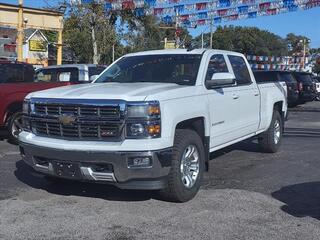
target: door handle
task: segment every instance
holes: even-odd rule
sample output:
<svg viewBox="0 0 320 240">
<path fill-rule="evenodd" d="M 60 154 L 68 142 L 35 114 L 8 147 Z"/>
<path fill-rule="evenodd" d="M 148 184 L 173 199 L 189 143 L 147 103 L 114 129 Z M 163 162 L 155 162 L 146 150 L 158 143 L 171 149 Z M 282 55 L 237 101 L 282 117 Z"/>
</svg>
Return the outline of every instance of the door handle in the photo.
<svg viewBox="0 0 320 240">
<path fill-rule="evenodd" d="M 232 97 L 234 99 L 238 99 L 239 97 L 239 95 L 235 94 L 233 94 Z"/>
<path fill-rule="evenodd" d="M 254 95 L 255 96 L 259 96 L 259 92 L 255 92 Z"/>
</svg>

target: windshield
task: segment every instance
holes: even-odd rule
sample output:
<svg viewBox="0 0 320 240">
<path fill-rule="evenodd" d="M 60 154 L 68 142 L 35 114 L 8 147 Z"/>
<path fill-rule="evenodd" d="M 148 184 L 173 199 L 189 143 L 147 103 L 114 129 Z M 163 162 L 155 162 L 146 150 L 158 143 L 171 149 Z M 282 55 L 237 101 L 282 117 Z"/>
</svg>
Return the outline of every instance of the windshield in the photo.
<svg viewBox="0 0 320 240">
<path fill-rule="evenodd" d="M 291 73 L 281 73 L 280 76 L 281 74 L 281 79 L 286 82 L 291 82 L 296 83 L 296 82 Z"/>
<path fill-rule="evenodd" d="M 299 81 L 307 83 L 312 83 L 311 76 L 308 74 L 296 74 L 296 78 L 297 77 Z"/>
<path fill-rule="evenodd" d="M 106 70 L 94 83 L 109 82 L 131 83 L 140 82 L 149 82 L 170 83 L 174 83 L 182 85 L 195 85 L 196 80 L 201 59 L 201 55 L 197 54 L 169 54 L 163 55 L 149 55 L 125 57 L 121 59 Z"/>
</svg>

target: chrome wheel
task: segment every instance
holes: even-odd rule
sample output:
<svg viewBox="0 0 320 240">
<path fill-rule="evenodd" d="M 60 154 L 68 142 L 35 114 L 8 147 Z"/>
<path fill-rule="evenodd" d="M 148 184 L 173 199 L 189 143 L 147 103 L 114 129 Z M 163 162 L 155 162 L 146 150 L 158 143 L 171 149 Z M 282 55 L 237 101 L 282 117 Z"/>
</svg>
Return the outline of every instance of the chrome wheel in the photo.
<svg viewBox="0 0 320 240">
<path fill-rule="evenodd" d="M 199 153 L 197 147 L 194 145 L 189 145 L 185 150 L 182 156 L 180 167 L 181 175 L 181 179 L 184 186 L 188 188 L 192 188 L 196 181 L 198 177 L 200 168 L 199 157 Z"/>
<path fill-rule="evenodd" d="M 19 115 L 15 117 L 12 122 L 11 127 L 11 133 L 13 137 L 17 138 L 18 136 L 22 131 L 23 126 L 22 121 L 22 115 Z"/>
<path fill-rule="evenodd" d="M 274 143 L 277 144 L 279 143 L 281 136 L 281 128 L 279 120 L 276 120 L 274 124 Z"/>
</svg>

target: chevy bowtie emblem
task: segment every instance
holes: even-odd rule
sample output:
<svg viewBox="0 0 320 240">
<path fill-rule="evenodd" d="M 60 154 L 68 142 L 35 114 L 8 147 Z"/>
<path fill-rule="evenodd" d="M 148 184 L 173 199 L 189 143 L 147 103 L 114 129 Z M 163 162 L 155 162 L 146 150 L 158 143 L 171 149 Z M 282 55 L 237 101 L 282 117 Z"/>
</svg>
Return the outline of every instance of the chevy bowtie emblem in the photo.
<svg viewBox="0 0 320 240">
<path fill-rule="evenodd" d="M 59 116 L 59 118 L 58 118 L 60 123 L 63 125 L 73 125 L 71 124 L 75 123 L 76 119 L 76 117 L 72 115 L 62 114 L 64 115 Z"/>
</svg>

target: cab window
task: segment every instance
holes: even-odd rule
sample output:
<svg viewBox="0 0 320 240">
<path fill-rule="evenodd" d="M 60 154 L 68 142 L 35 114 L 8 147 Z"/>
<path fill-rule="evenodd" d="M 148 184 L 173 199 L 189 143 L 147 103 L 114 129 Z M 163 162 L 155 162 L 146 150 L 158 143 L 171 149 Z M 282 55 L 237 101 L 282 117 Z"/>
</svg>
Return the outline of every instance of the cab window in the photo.
<svg viewBox="0 0 320 240">
<path fill-rule="evenodd" d="M 243 85 L 250 84 L 252 83 L 248 68 L 245 61 L 244 61 L 243 57 L 231 55 L 228 55 L 231 65 L 233 69 L 234 74 L 236 78 L 237 85 Z"/>
<path fill-rule="evenodd" d="M 207 72 L 206 75 L 206 81 L 211 79 L 213 75 L 213 74 L 218 73 L 227 73 L 229 72 L 228 69 L 226 62 L 223 55 L 221 54 L 216 54 L 218 55 L 213 55 L 210 59 L 208 66 Z"/>
</svg>

